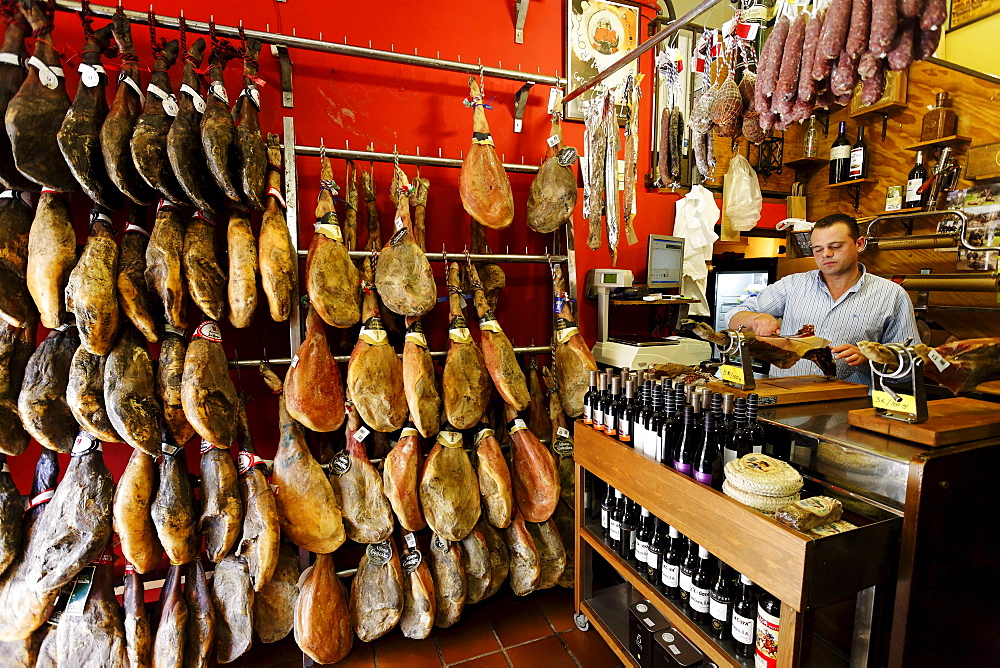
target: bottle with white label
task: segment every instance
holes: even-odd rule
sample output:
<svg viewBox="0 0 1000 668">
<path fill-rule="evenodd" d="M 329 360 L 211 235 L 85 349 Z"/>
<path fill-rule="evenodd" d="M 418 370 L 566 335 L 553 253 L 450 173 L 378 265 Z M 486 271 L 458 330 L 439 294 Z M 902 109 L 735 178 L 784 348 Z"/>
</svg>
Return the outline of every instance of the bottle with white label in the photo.
<svg viewBox="0 0 1000 668">
<path fill-rule="evenodd" d="M 625 509 L 625 501 L 621 491 L 616 489 L 614 506 L 609 518 L 609 523 L 608 546 L 616 553 L 619 551 L 621 543 L 621 522 Z"/>
<path fill-rule="evenodd" d="M 646 579 L 651 583 L 656 584 L 660 582 L 660 574 L 665 554 L 669 544 L 667 525 L 658 518 L 654 517 L 653 530 L 651 539 L 648 546 L 646 572 L 645 570 Z"/>
<path fill-rule="evenodd" d="M 851 152 L 851 144 L 846 134 L 846 122 L 841 121 L 839 125 L 839 133 L 831 147 L 830 154 L 829 177 L 829 184 L 835 184 L 849 180 L 849 172 Z"/>
<path fill-rule="evenodd" d="M 599 431 L 604 431 L 603 409 L 604 399 L 607 392 L 607 382 L 608 378 L 606 374 L 602 373 L 599 377 L 599 389 L 593 400 L 592 412 L 593 418 L 593 427 Z"/>
<path fill-rule="evenodd" d="M 686 545 L 684 552 L 684 557 L 680 564 L 679 587 L 679 591 L 680 599 L 686 609 L 690 596 L 692 579 L 698 563 L 699 554 L 698 556 L 699 546 L 692 540 L 685 537 Z"/>
<path fill-rule="evenodd" d="M 921 207 L 923 202 L 923 197 L 919 190 L 927 180 L 928 175 L 923 158 L 923 151 L 917 151 L 915 163 L 908 175 L 905 192 L 903 208 L 914 208 Z"/>
<path fill-rule="evenodd" d="M 668 526 L 669 543 L 666 551 L 663 556 L 660 576 L 661 580 L 661 590 L 668 599 L 680 600 L 679 582 L 680 578 L 680 564 L 686 552 L 686 539 L 682 538 L 676 528 Z"/>
<path fill-rule="evenodd" d="M 635 548 L 632 555 L 633 565 L 640 570 L 644 570 L 648 561 L 649 547 L 653 531 L 653 521 L 647 508 L 641 508 L 639 523 L 635 535 Z"/>
<path fill-rule="evenodd" d="M 610 519 L 615 507 L 615 489 L 608 484 L 606 494 L 601 505 L 601 521 L 602 535 L 605 540 L 609 540 L 610 524 Z"/>
<path fill-rule="evenodd" d="M 593 400 L 598 391 L 597 382 L 598 371 L 592 369 L 589 373 L 589 388 L 583 399 L 584 410 L 583 417 L 584 425 L 593 426 Z"/>
<path fill-rule="evenodd" d="M 733 603 L 731 627 L 731 637 L 735 655 L 746 658 L 753 655 L 755 648 L 755 636 L 756 604 L 754 594 L 754 585 L 748 577 L 741 574 L 739 580 L 739 584 Z"/>
<path fill-rule="evenodd" d="M 710 602 L 711 634 L 716 638 L 722 640 L 728 638 L 730 631 L 733 596 L 732 569 L 720 560 L 719 567 L 710 592 Z"/>
<path fill-rule="evenodd" d="M 645 423 L 647 414 L 650 412 L 651 390 L 652 381 L 643 381 L 636 400 L 637 406 L 635 421 L 633 425 L 633 448 L 639 452 L 645 452 L 647 446 L 647 442 L 650 437 L 646 429 Z"/>
<path fill-rule="evenodd" d="M 854 179 L 867 178 L 870 159 L 870 150 L 864 138 L 864 126 L 859 126 L 857 141 L 851 149 L 849 171 L 849 177 L 852 181 Z"/>
<path fill-rule="evenodd" d="M 780 623 L 780 602 L 774 597 L 765 591 L 757 603 L 757 617 L 755 663 L 756 668 L 776 668 L 777 663 Z"/>
<path fill-rule="evenodd" d="M 621 382 L 619 377 L 616 375 L 611 377 L 609 393 L 602 402 L 602 411 L 604 427 L 603 431 L 609 436 L 617 438 L 617 406 L 621 389 Z"/>
<path fill-rule="evenodd" d="M 699 624 L 708 624 L 710 619 L 710 606 L 713 569 L 712 558 L 706 547 L 698 546 L 698 560 L 691 579 L 688 607 L 688 613 L 692 620 Z"/>
<path fill-rule="evenodd" d="M 639 522 L 639 514 L 637 508 L 637 503 L 625 497 L 624 502 L 624 511 L 621 515 L 620 524 L 620 534 L 621 538 L 618 551 L 619 556 L 624 560 L 629 562 L 634 558 L 636 535 Z"/>
</svg>

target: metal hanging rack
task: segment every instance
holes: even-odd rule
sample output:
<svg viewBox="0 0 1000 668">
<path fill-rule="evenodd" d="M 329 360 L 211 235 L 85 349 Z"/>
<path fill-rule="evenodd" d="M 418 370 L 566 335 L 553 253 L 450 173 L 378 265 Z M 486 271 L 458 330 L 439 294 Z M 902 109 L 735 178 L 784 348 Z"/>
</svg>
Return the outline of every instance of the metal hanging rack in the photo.
<svg viewBox="0 0 1000 668">
<path fill-rule="evenodd" d="M 230 368 L 256 367 L 263 363 L 276 366 L 288 366 L 291 362 L 291 358 L 278 358 L 265 360 L 260 359 L 236 360 L 230 360 L 228 363 Z M 546 354 L 551 352 L 550 346 L 528 346 L 526 347 L 513 347 L 514 354 Z M 439 358 L 447 356 L 447 351 L 434 351 L 429 353 L 432 358 Z M 340 362 L 348 362 L 351 355 L 334 356 L 335 361 Z"/>
<path fill-rule="evenodd" d="M 297 155 L 313 157 L 319 157 L 324 150 L 327 157 L 350 160 L 395 163 L 414 165 L 461 168 L 463 160 L 459 159 L 417 155 L 407 155 L 395 153 L 379 152 L 364 150 L 338 149 L 323 147 L 296 145 L 294 149 Z M 532 165 L 513 163 L 502 163 L 505 171 L 515 173 L 537 173 L 541 167 L 537 165 Z"/>
</svg>

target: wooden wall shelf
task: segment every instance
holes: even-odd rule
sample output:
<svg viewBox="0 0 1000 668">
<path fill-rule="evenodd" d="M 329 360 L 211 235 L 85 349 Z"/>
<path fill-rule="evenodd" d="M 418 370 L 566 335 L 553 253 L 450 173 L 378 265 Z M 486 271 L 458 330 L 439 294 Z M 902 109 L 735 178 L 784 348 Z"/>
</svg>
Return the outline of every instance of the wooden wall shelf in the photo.
<svg viewBox="0 0 1000 668">
<path fill-rule="evenodd" d="M 834 184 L 829 184 L 824 187 L 829 189 L 846 188 L 855 186 L 859 186 L 862 184 L 873 183 L 877 183 L 880 179 L 868 177 L 870 178 L 865 178 L 855 179 Z"/>
<path fill-rule="evenodd" d="M 961 144 L 971 143 L 972 139 L 969 137 L 957 135 L 953 135 L 946 137 L 923 141 L 907 146 L 905 150 L 913 151 L 923 150 L 927 148 L 935 148 L 960 145 Z"/>
<path fill-rule="evenodd" d="M 823 164 L 828 164 L 830 160 L 817 157 L 807 157 L 803 156 L 792 160 L 786 161 L 785 166 L 791 167 L 794 169 L 802 169 L 815 168 L 820 166 Z"/>
</svg>

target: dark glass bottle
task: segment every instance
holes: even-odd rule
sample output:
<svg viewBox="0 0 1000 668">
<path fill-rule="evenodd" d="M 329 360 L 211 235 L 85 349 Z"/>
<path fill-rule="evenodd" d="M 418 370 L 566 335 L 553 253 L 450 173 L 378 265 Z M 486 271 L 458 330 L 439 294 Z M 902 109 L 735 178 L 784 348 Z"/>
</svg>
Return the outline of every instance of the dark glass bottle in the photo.
<svg viewBox="0 0 1000 668">
<path fill-rule="evenodd" d="M 723 458 L 725 463 L 749 454 L 752 450 L 752 435 L 747 428 L 746 399 L 740 397 L 735 399 L 734 418 L 734 426 L 724 447 Z"/>
<path fill-rule="evenodd" d="M 615 416 L 615 425 L 617 430 L 616 437 L 621 441 L 620 426 L 621 420 L 628 406 L 628 400 L 626 392 L 629 381 L 623 378 L 619 380 L 619 391 L 614 403 L 613 408 Z"/>
<path fill-rule="evenodd" d="M 732 570 L 724 563 L 719 560 L 719 567 L 710 592 L 710 604 L 711 632 L 714 637 L 721 640 L 728 639 L 730 632 L 733 599 L 733 593 Z"/>
<path fill-rule="evenodd" d="M 639 408 L 634 398 L 635 381 L 630 379 L 626 384 L 625 395 L 625 399 L 622 403 L 620 412 L 618 418 L 618 440 L 635 447 L 634 439 L 635 425 Z"/>
<path fill-rule="evenodd" d="M 658 518 L 654 518 L 652 538 L 649 543 L 646 569 L 645 574 L 648 581 L 655 584 L 660 583 L 660 575 L 664 556 L 669 545 L 667 525 Z"/>
<path fill-rule="evenodd" d="M 766 444 L 766 437 L 762 426 L 758 421 L 758 404 L 759 400 L 758 395 L 752 393 L 748 395 L 747 412 L 747 428 L 750 433 L 751 446 L 752 452 L 759 454 L 763 452 Z"/>
<path fill-rule="evenodd" d="M 691 619 L 700 624 L 708 624 L 710 620 L 710 594 L 714 575 L 713 560 L 707 548 L 699 546 L 698 553 L 698 559 L 692 575 L 688 605 L 688 612 Z"/>
<path fill-rule="evenodd" d="M 621 516 L 620 527 L 620 532 L 621 538 L 618 549 L 619 556 L 626 562 L 631 562 L 634 556 L 636 536 L 639 520 L 639 513 L 637 508 L 637 504 L 629 499 L 624 498 L 624 511 Z"/>
<path fill-rule="evenodd" d="M 748 577 L 741 574 L 738 587 L 733 602 L 730 635 L 733 644 L 734 652 L 737 656 L 746 658 L 754 654 L 755 646 L 756 602 L 754 596 L 754 585 Z"/>
<path fill-rule="evenodd" d="M 660 460 L 658 456 L 661 448 L 661 434 L 660 427 L 664 417 L 662 409 L 663 399 L 662 386 L 654 382 L 652 389 L 652 393 L 651 408 L 647 416 L 646 430 L 648 435 L 646 455 L 659 462 Z"/>
<path fill-rule="evenodd" d="M 914 166 L 910 171 L 907 178 L 903 207 L 910 208 L 921 207 L 923 203 L 923 196 L 917 192 L 922 185 L 926 182 L 928 175 L 927 170 L 924 164 L 922 151 L 917 151 Z"/>
<path fill-rule="evenodd" d="M 680 440 L 684 425 L 683 418 L 685 406 L 685 394 L 683 388 L 676 388 L 673 392 L 674 401 L 673 406 L 673 414 L 666 420 L 662 429 L 662 446 L 664 457 L 663 463 L 672 467 L 676 456 L 677 446 Z"/>
<path fill-rule="evenodd" d="M 711 411 L 717 420 L 715 420 L 717 427 L 721 427 L 723 397 L 722 393 L 714 393 L 711 398 Z"/>
<path fill-rule="evenodd" d="M 780 602 L 767 592 L 763 592 L 757 605 L 755 665 L 771 668 L 777 665 L 777 656 L 779 649 L 780 615 Z"/>
<path fill-rule="evenodd" d="M 734 426 L 734 395 L 731 393 L 724 393 L 722 404 L 722 423 L 716 427 L 721 430 L 720 437 L 720 442 L 727 443 Z"/>
<path fill-rule="evenodd" d="M 864 138 L 864 125 L 858 127 L 858 135 L 857 140 L 851 149 L 849 171 L 849 179 L 854 179 L 867 178 L 870 159 L 870 150 Z"/>
<path fill-rule="evenodd" d="M 655 437 L 656 451 L 656 460 L 667 465 L 672 465 L 672 454 L 670 451 L 670 440 L 673 426 L 676 421 L 676 414 L 673 391 L 668 390 L 662 393 L 663 408 L 660 412 L 662 419 L 657 422 L 657 432 Z"/>
<path fill-rule="evenodd" d="M 597 379 L 598 373 L 595 369 L 589 372 L 589 388 L 583 399 L 584 407 L 583 421 L 587 426 L 593 426 L 593 403 L 595 395 L 598 393 Z"/>
<path fill-rule="evenodd" d="M 660 575 L 661 590 L 668 599 L 679 600 L 681 596 L 679 587 L 680 575 L 680 566 L 686 554 L 687 539 L 680 536 L 676 528 L 668 525 L 668 543 L 662 559 Z"/>
<path fill-rule="evenodd" d="M 602 403 L 602 410 L 604 422 L 604 432 L 611 437 L 617 437 L 617 422 L 616 407 L 621 389 L 620 384 L 620 379 L 617 375 L 613 375 L 610 380 L 610 390 L 608 394 L 604 399 Z"/>
<path fill-rule="evenodd" d="M 698 556 L 699 546 L 690 539 L 686 539 L 686 547 L 685 556 L 680 566 L 679 586 L 680 588 L 680 599 L 686 606 L 690 597 L 691 581 L 698 563 Z"/>
<path fill-rule="evenodd" d="M 622 535 L 621 530 L 622 519 L 625 512 L 625 500 L 620 490 L 616 489 L 613 509 L 609 518 L 609 529 L 607 542 L 610 549 L 617 553 L 620 548 Z"/>
<path fill-rule="evenodd" d="M 640 452 L 644 452 L 647 436 L 645 429 L 645 416 L 651 409 L 650 400 L 651 390 L 651 381 L 642 381 L 641 390 L 637 404 L 636 416 L 633 428 L 633 448 Z"/>
<path fill-rule="evenodd" d="M 599 431 L 604 431 L 603 407 L 605 398 L 608 394 L 608 377 L 606 373 L 601 373 L 599 376 L 598 387 L 599 389 L 597 394 L 594 398 L 593 411 L 593 427 Z"/>
<path fill-rule="evenodd" d="M 850 161 L 851 144 L 846 134 L 846 122 L 841 121 L 839 125 L 839 133 L 832 145 L 830 151 L 829 184 L 836 184 L 848 180 Z"/>
<path fill-rule="evenodd" d="M 601 504 L 601 522 L 602 536 L 606 542 L 610 539 L 610 519 L 614 511 L 616 502 L 615 489 L 611 486 L 607 484 L 607 492 Z"/>
<path fill-rule="evenodd" d="M 695 409 L 691 406 L 685 406 L 684 410 L 683 425 L 677 440 L 673 463 L 674 470 L 688 476 L 692 475 L 692 469 L 700 444 L 700 431 L 697 426 Z"/>
<path fill-rule="evenodd" d="M 649 557 L 649 547 L 652 537 L 654 529 L 653 519 L 646 508 L 641 508 L 639 522 L 635 536 L 635 548 L 632 554 L 632 563 L 641 572 L 645 572 Z"/>
<path fill-rule="evenodd" d="M 703 484 L 721 490 L 723 475 L 723 458 L 718 436 L 718 431 L 715 426 L 716 417 L 714 412 L 707 412 L 704 418 L 704 437 L 694 465 L 694 478 Z"/>
</svg>

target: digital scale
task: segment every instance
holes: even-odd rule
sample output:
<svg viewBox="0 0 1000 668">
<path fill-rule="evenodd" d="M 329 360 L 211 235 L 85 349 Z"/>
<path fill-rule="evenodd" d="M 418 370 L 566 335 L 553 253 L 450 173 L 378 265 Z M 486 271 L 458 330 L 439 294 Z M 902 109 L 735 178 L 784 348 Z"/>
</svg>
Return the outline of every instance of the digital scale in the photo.
<svg viewBox="0 0 1000 668">
<path fill-rule="evenodd" d="M 595 269 L 589 271 L 587 277 L 587 294 L 596 296 L 598 304 L 597 342 L 593 350 L 595 361 L 609 366 L 639 369 L 662 364 L 671 363 L 694 366 L 711 357 L 711 344 L 705 341 L 682 337 L 673 337 L 666 339 L 635 335 L 608 337 L 611 293 L 614 289 L 632 287 L 633 275 L 631 271 L 620 269 Z M 676 306 L 681 312 L 678 319 L 686 317 L 687 303 L 680 303 Z M 669 298 L 650 303 L 670 303 Z"/>
</svg>

